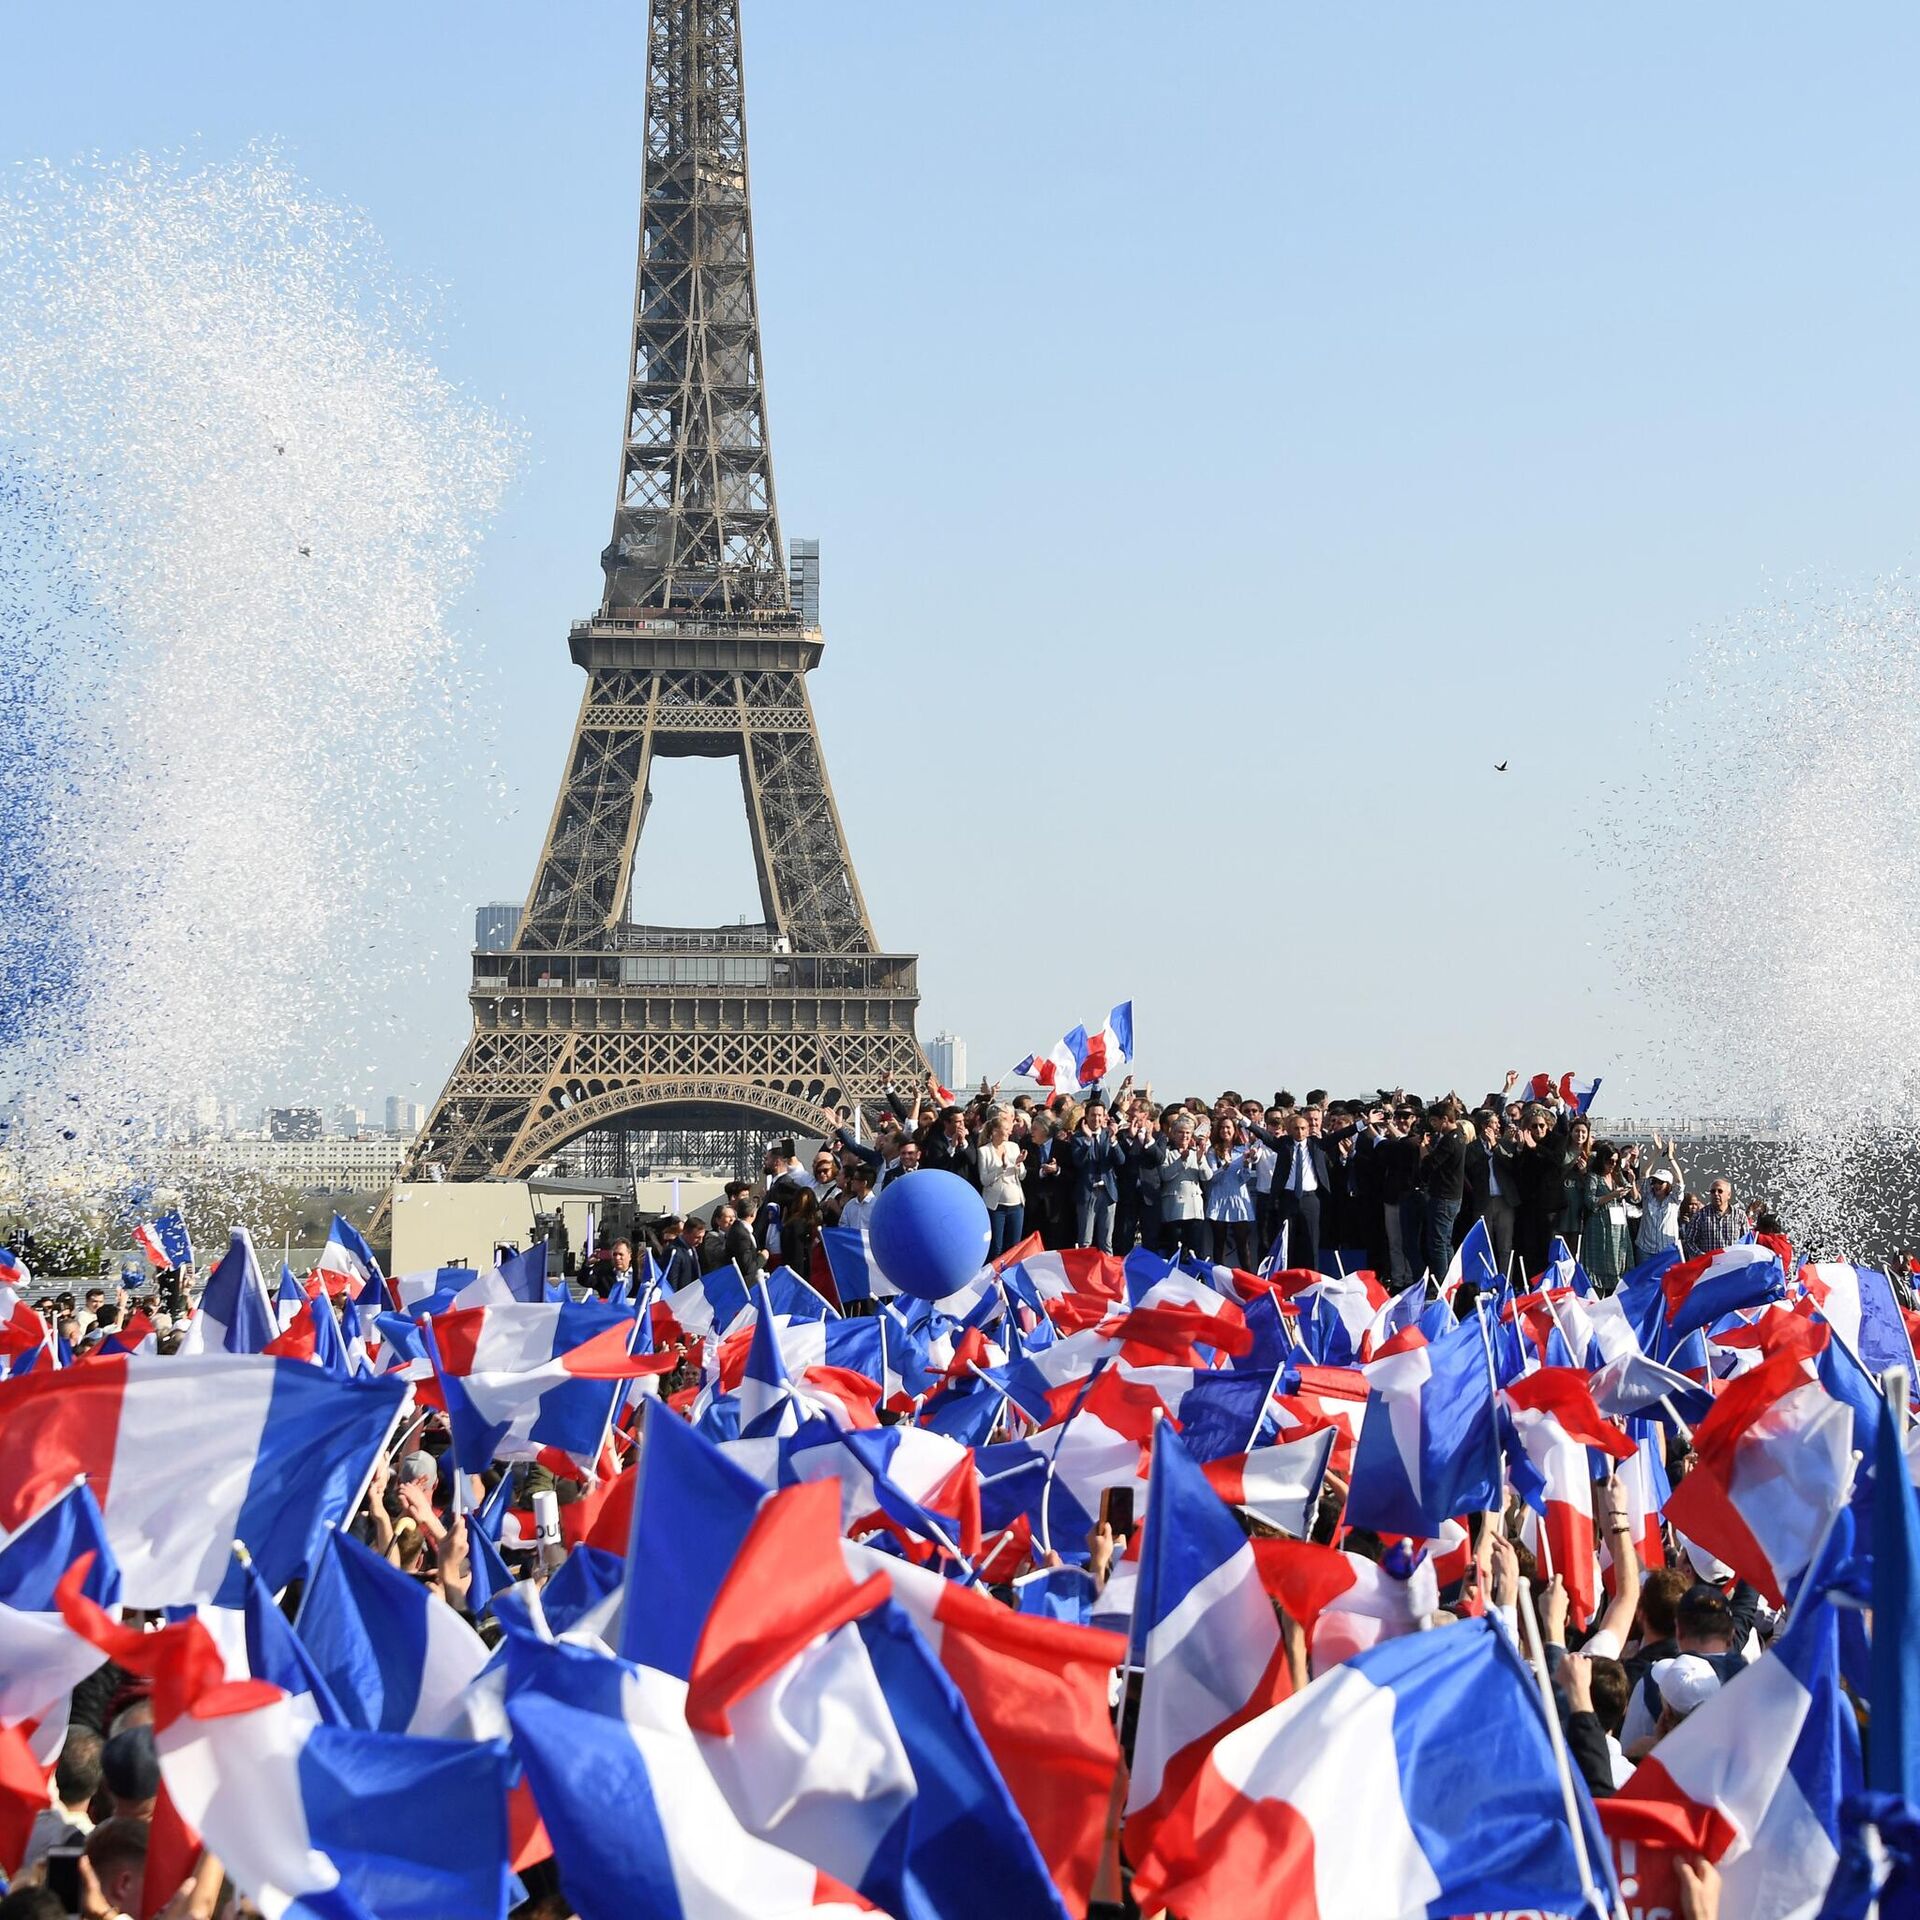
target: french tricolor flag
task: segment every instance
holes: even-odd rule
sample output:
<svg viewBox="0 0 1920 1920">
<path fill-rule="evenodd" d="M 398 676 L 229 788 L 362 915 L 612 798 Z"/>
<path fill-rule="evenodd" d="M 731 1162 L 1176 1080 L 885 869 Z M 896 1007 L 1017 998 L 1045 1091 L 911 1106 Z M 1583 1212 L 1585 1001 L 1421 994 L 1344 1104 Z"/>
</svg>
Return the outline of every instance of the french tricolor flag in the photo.
<svg viewBox="0 0 1920 1920">
<path fill-rule="evenodd" d="M 184 1357 L 211 1353 L 260 1354 L 278 1330 L 273 1301 L 267 1290 L 249 1233 L 243 1228 L 233 1229 L 228 1250 L 211 1273 L 197 1309 L 189 1321 L 178 1352 Z"/>
<path fill-rule="evenodd" d="M 1031 1053 L 1012 1069 L 1013 1077 L 1029 1079 L 1051 1092 L 1058 1086 L 1077 1084 L 1078 1061 L 1063 1039 L 1045 1055 Z"/>
<path fill-rule="evenodd" d="M 1317 1677 L 1375 1645 L 1420 1630 L 1438 1607 L 1438 1575 L 1431 1558 L 1398 1547 L 1382 1562 L 1302 1540 L 1262 1540 L 1254 1543 L 1254 1554 L 1267 1592 L 1299 1623 L 1307 1639 L 1310 1675 Z"/>
<path fill-rule="evenodd" d="M 497 1920 L 509 1897 L 508 1750 L 500 1741 L 424 1740 L 322 1723 L 311 1695 L 294 1695 L 264 1679 L 229 1680 L 226 1660 L 204 1621 L 193 1616 L 151 1633 L 115 1624 L 84 1593 L 84 1561 L 62 1580 L 58 1598 L 67 1624 L 109 1658 L 154 1680 L 154 1735 L 164 1789 L 178 1817 L 215 1852 L 236 1884 L 265 1912 L 294 1916 L 413 1912 L 460 1920 Z M 398 1846 L 368 1815 L 372 1807 L 404 1808 L 405 1846 Z"/>
<path fill-rule="evenodd" d="M 364 1237 L 351 1223 L 337 1213 L 333 1216 L 326 1245 L 316 1268 L 329 1295 L 348 1288 L 356 1295 L 369 1284 L 378 1285 L 384 1278 L 378 1261 Z"/>
<path fill-rule="evenodd" d="M 1839 1340 L 1876 1378 L 1892 1367 L 1903 1367 L 1911 1376 L 1916 1372 L 1914 1349 L 1904 1314 L 1887 1273 L 1847 1263 L 1810 1263 L 1799 1268 L 1800 1287 L 1832 1325 Z"/>
<path fill-rule="evenodd" d="M 10 1248 L 0 1245 L 0 1284 L 22 1286 L 30 1283 L 32 1276 L 24 1261 Z"/>
<path fill-rule="evenodd" d="M 884 1570 L 895 1596 L 963 1698 L 1071 1913 L 1085 1912 L 1105 1843 L 1110 1794 L 1121 1758 L 1107 1692 L 1112 1670 L 1127 1659 L 1122 1636 L 1041 1617 L 1014 1614 L 981 1592 L 873 1549 L 848 1544 L 842 1550 L 856 1579 Z"/>
<path fill-rule="evenodd" d="M 453 1309 L 426 1321 L 462 1470 L 480 1472 L 494 1459 L 536 1458 L 547 1449 L 564 1454 L 582 1469 L 594 1470 L 624 1381 L 671 1370 L 677 1356 L 637 1352 L 640 1319 L 635 1313 L 594 1301 L 562 1304 L 522 1303 Z"/>
<path fill-rule="evenodd" d="M 1128 1853 L 1138 1866 L 1152 1856 L 1157 1831 L 1188 1791 L 1210 1750 L 1225 1731 L 1286 1697 L 1289 1683 L 1278 1625 L 1262 1584 L 1251 1543 L 1168 1424 L 1155 1435 L 1128 1662 L 1144 1669 L 1126 1823 Z"/>
<path fill-rule="evenodd" d="M 1077 1086 L 1098 1085 L 1111 1072 L 1132 1059 L 1134 1044 L 1132 1004 L 1130 1000 L 1113 1007 L 1101 1028 L 1091 1033 L 1081 1026 L 1066 1036 L 1063 1043 L 1074 1059 Z"/>
<path fill-rule="evenodd" d="M 1294 1440 L 1261 1446 L 1249 1452 L 1208 1460 L 1203 1468 L 1209 1486 L 1221 1498 L 1258 1521 L 1303 1540 L 1311 1529 L 1337 1435 L 1330 1427 Z"/>
<path fill-rule="evenodd" d="M 453 1736 L 460 1723 L 466 1689 L 489 1662 L 489 1649 L 466 1619 L 432 1592 L 344 1532 L 331 1532 L 304 1589 L 295 1629 L 349 1724 L 377 1731 L 432 1736 Z"/>
<path fill-rule="evenodd" d="M 1349 1523 L 1412 1537 L 1435 1538 L 1446 1520 L 1462 1512 L 1497 1510 L 1502 1503 L 1501 1460 L 1486 1336 L 1481 1323 L 1469 1320 L 1439 1340 L 1372 1363 L 1365 1369 L 1371 1394 L 1355 1451 L 1348 1505 Z"/>
<path fill-rule="evenodd" d="M 122 1355 L 155 1356 L 158 1352 L 158 1339 L 156 1326 L 144 1312 L 135 1312 L 125 1323 L 104 1337 L 90 1359 Z M 16 1373 L 28 1371 L 26 1365 L 15 1368 Z"/>
<path fill-rule="evenodd" d="M 1666 1302 L 1664 1339 L 1669 1353 L 1686 1334 L 1709 1326 L 1735 1312 L 1786 1298 L 1785 1270 L 1775 1250 L 1755 1243 L 1743 1243 L 1672 1265 L 1660 1278 Z"/>
<path fill-rule="evenodd" d="M 1606 1420 L 1595 1407 L 1585 1373 L 1566 1367 L 1541 1367 L 1504 1389 L 1503 1399 L 1528 1470 L 1521 1491 L 1544 1520 L 1542 1572 L 1560 1575 L 1565 1584 L 1574 1625 L 1584 1627 L 1592 1620 L 1598 1603 L 1597 1563 L 1589 1447 L 1626 1461 L 1635 1455 L 1635 1446 L 1618 1426 Z"/>
<path fill-rule="evenodd" d="M 1478 1618 L 1380 1645 L 1333 1669 L 1304 1690 L 1225 1734 L 1213 1747 L 1135 1873 L 1134 1896 L 1143 1912 L 1288 1915 L 1289 1920 L 1351 1920 L 1355 1917 L 1531 1911 L 1565 1914 L 1608 1910 L 1610 1898 L 1574 1849 L 1552 1744 L 1533 1677 L 1495 1622 Z M 1606 1847 L 1590 1802 L 1576 1780 L 1574 1788 L 1588 1863 L 1604 1860 Z"/>
<path fill-rule="evenodd" d="M 108 1542 L 121 1566 L 124 1603 L 147 1609 L 215 1598 L 228 1589 L 234 1538 L 244 1540 L 261 1575 L 276 1591 L 303 1572 L 328 1527 L 343 1521 L 400 1409 L 407 1388 L 399 1380 L 336 1381 L 303 1364 L 253 1356 L 95 1357 L 73 1368 L 0 1383 L 0 1425 L 9 1441 L 0 1455 L 0 1531 L 12 1531 L 83 1475 L 101 1506 Z"/>
<path fill-rule="evenodd" d="M 643 1890 L 647 1911 L 707 1920 L 760 1920 L 765 1914 L 826 1920 L 862 1920 L 870 1904 L 796 1854 L 757 1836 L 737 1816 L 687 1718 L 687 1682 L 659 1669 L 610 1660 L 586 1646 L 515 1639 L 508 1646 L 508 1710 L 518 1754 L 533 1785 L 564 1881 L 589 1920 L 622 1910 L 612 1889 Z M 595 1793 L 579 1792 L 582 1765 L 591 1768 Z"/>
<path fill-rule="evenodd" d="M 1658 1808 L 1688 1834 L 1688 1848 L 1720 1864 L 1728 1913 L 1783 1916 L 1816 1912 L 1840 1858 L 1836 1842 L 1840 1800 L 1860 1785 L 1859 1731 L 1850 1703 L 1840 1686 L 1837 1615 L 1829 1595 L 1854 1542 L 1849 1514 L 1841 1513 L 1774 1646 L 1667 1733 L 1601 1813 L 1615 1838 L 1633 1835 L 1637 1816 Z"/>
<path fill-rule="evenodd" d="M 1692 1436 L 1696 1461 L 1666 1504 L 1666 1517 L 1679 1531 L 1723 1560 L 1779 1606 L 1789 1583 L 1808 1564 L 1833 1512 L 1846 1502 L 1853 1475 L 1851 1410 L 1822 1386 L 1804 1352 L 1786 1350 L 1728 1383 Z M 1829 1330 L 1816 1324 L 1817 1348 L 1824 1348 Z"/>
<path fill-rule="evenodd" d="M 135 1245 L 155 1268 L 171 1268 L 174 1263 L 163 1243 L 156 1226 L 143 1222 L 133 1228 L 132 1238 Z"/>
<path fill-rule="evenodd" d="M 1603 1081 L 1597 1076 L 1589 1080 L 1576 1080 L 1571 1073 L 1564 1073 L 1559 1083 L 1558 1091 L 1561 1101 L 1579 1115 L 1587 1115 Z"/>
<path fill-rule="evenodd" d="M 0 1548 L 0 1728 L 45 1723 L 46 1741 L 34 1740 L 35 1750 L 50 1764 L 66 1734 L 68 1697 L 72 1688 L 100 1668 L 99 1649 L 67 1626 L 58 1609 L 56 1591 L 60 1581 L 83 1555 L 90 1558 L 83 1582 L 87 1597 L 101 1607 L 117 1607 L 120 1585 L 119 1570 L 107 1541 L 97 1505 L 85 1483 L 76 1484 L 48 1503 Z"/>
</svg>

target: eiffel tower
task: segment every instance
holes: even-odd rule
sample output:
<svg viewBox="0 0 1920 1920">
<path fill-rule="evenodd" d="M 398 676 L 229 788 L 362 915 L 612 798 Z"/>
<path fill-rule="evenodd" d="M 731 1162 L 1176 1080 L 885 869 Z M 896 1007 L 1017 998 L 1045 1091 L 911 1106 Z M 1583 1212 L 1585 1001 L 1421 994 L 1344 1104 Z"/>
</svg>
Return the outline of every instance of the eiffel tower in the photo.
<svg viewBox="0 0 1920 1920">
<path fill-rule="evenodd" d="M 550 826 L 511 950 L 473 953 L 473 1032 L 400 1177 L 522 1177 L 574 1141 L 625 1125 L 669 1133 L 826 1133 L 835 1107 L 922 1080 L 915 957 L 879 952 L 829 784 L 805 677 L 823 653 L 809 552 L 783 552 L 769 448 L 754 266 L 738 0 L 651 0 L 648 19 L 644 192 L 620 482 L 599 613 L 570 627 L 569 653 L 588 678 Z M 759 883 L 760 923 L 716 928 L 671 928 L 630 918 L 632 869 L 655 759 L 692 756 L 737 761 Z"/>
</svg>

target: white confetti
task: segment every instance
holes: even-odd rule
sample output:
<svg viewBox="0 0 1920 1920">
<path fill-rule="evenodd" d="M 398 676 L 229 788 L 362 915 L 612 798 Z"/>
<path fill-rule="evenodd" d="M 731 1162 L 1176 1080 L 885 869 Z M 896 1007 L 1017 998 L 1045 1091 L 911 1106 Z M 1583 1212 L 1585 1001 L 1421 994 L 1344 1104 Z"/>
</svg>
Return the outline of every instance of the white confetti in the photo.
<svg viewBox="0 0 1920 1920">
<path fill-rule="evenodd" d="M 109 1167 L 195 1095 L 247 1098 L 291 1086 L 376 1084 L 397 986 L 422 979 L 429 950 L 452 923 L 443 856 L 451 820 L 487 802 L 489 745 L 463 735 L 474 702 L 452 616 L 516 457 L 513 435 L 436 370 L 430 306 L 400 284 L 365 218 L 315 195 L 270 149 L 224 164 L 145 156 L 62 169 L 37 162 L 0 185 L 0 658 L 14 702 L 6 849 L 16 936 L 0 974 L 0 1097 L 12 1102 L 12 1144 L 40 1164 Z"/>
</svg>

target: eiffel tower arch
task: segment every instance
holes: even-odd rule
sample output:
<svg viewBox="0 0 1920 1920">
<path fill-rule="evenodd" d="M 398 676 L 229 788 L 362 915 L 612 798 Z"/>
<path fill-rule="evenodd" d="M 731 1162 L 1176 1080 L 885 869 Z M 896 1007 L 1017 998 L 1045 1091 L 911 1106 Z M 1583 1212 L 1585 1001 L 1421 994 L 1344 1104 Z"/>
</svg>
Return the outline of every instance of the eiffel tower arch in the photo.
<svg viewBox="0 0 1920 1920">
<path fill-rule="evenodd" d="M 801 554 L 790 568 L 780 531 L 768 438 L 753 253 L 738 0 L 650 0 L 643 208 L 618 495 L 599 612 L 571 626 L 568 650 L 587 680 L 551 821 L 511 950 L 473 954 L 473 1033 L 409 1155 L 402 1179 L 520 1177 L 587 1132 L 619 1122 L 693 1129 L 763 1123 L 782 1133 L 827 1132 L 835 1108 L 923 1078 L 915 957 L 879 951 L 827 776 L 807 683 L 823 644 Z M 715 928 L 670 928 L 631 917 L 632 870 L 656 759 L 731 757 L 738 766 L 760 893 L 759 923 Z"/>
</svg>

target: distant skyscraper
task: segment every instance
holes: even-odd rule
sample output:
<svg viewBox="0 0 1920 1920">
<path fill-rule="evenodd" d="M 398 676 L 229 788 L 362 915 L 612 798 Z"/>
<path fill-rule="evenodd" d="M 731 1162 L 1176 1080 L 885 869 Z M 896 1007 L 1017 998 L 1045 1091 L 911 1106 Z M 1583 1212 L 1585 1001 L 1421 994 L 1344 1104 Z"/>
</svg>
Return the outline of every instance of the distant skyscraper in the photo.
<svg viewBox="0 0 1920 1920">
<path fill-rule="evenodd" d="M 404 1134 L 410 1137 L 417 1133 L 424 1122 L 424 1107 L 419 1103 L 394 1095 L 388 1097 L 385 1103 L 385 1117 L 386 1131 L 390 1134 Z"/>
<path fill-rule="evenodd" d="M 965 1041 L 961 1037 L 942 1032 L 926 1043 L 926 1052 L 936 1078 L 951 1091 L 963 1091 L 967 1080 L 967 1054 Z"/>
<path fill-rule="evenodd" d="M 350 1105 L 343 1105 L 336 1113 L 336 1125 L 341 1136 L 350 1139 L 355 1137 L 367 1127 L 367 1114 L 365 1109 Z"/>
<path fill-rule="evenodd" d="M 821 571 L 819 539 L 794 538 L 790 544 L 790 596 L 793 607 L 806 627 L 819 627 L 820 621 Z"/>
<path fill-rule="evenodd" d="M 323 1137 L 323 1117 L 320 1109 L 312 1107 L 271 1108 L 268 1113 L 268 1137 L 275 1141 L 317 1141 Z"/>
<path fill-rule="evenodd" d="M 523 910 L 520 902 L 496 902 L 483 905 L 475 910 L 475 948 L 483 952 L 498 953 L 510 951 L 517 932 Z"/>
</svg>

